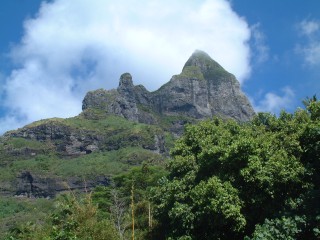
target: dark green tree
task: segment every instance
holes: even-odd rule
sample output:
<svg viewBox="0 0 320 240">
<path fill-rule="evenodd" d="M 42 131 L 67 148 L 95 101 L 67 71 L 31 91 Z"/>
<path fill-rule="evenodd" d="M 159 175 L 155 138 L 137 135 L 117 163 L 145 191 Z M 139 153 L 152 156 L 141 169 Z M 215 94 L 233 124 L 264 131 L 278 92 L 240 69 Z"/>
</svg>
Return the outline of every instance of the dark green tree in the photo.
<svg viewBox="0 0 320 240">
<path fill-rule="evenodd" d="M 256 234 L 273 229 L 284 229 L 288 226 L 288 236 L 292 236 L 302 239 L 314 239 L 319 231 L 319 197 L 320 103 L 314 98 L 308 102 L 306 110 L 298 109 L 294 114 L 283 112 L 278 117 L 267 113 L 260 113 L 249 123 L 238 123 L 234 121 L 215 119 L 186 127 L 183 137 L 177 141 L 171 153 L 172 159 L 168 167 L 169 175 L 161 180 L 158 186 L 154 189 L 153 200 L 156 207 L 156 214 L 159 225 L 153 230 L 158 239 L 170 238 L 175 239 L 242 239 L 246 235 Z M 295 219 L 305 219 L 305 224 L 296 225 Z"/>
</svg>

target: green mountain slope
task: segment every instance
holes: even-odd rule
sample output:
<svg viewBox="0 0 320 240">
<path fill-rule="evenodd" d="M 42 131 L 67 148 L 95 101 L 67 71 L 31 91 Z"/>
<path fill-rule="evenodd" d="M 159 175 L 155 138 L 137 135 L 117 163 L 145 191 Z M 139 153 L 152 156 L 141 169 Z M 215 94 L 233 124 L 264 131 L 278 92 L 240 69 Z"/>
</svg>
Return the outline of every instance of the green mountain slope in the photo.
<svg viewBox="0 0 320 240">
<path fill-rule="evenodd" d="M 109 186 L 115 176 L 120 176 L 131 171 L 132 167 L 144 165 L 149 166 L 158 166 L 163 169 L 174 141 L 183 133 L 184 126 L 189 123 L 196 123 L 200 120 L 219 116 L 225 119 L 231 118 L 239 122 L 248 121 L 254 116 L 254 112 L 246 96 L 241 92 L 239 84 L 233 75 L 227 72 L 204 52 L 196 51 L 189 59 L 185 65 L 181 74 L 173 76 L 171 80 L 155 92 L 148 92 L 142 85 L 134 86 L 130 74 L 126 73 L 121 76 L 118 89 L 109 90 L 99 89 L 95 91 L 88 92 L 83 101 L 83 112 L 75 117 L 65 119 L 55 118 L 37 121 L 22 128 L 5 133 L 0 139 L 0 200 L 4 202 L 7 207 L 0 208 L 0 221 L 9 223 L 12 216 L 17 216 L 18 221 L 25 222 L 24 214 L 18 215 L 22 212 L 41 216 L 42 210 L 38 213 L 30 207 L 20 208 L 21 202 L 27 206 L 33 206 L 42 198 L 52 199 L 61 193 L 76 190 L 82 192 L 89 191 L 98 186 Z"/>
</svg>

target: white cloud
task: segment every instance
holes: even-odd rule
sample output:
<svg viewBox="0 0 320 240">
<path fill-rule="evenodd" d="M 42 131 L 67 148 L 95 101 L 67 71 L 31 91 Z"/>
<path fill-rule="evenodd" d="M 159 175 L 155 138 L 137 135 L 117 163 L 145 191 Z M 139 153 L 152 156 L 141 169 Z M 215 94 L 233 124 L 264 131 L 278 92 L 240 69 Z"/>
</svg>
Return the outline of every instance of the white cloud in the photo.
<svg viewBox="0 0 320 240">
<path fill-rule="evenodd" d="M 305 37 L 303 43 L 297 44 L 296 47 L 296 52 L 301 55 L 303 56 L 305 64 L 308 66 L 313 67 L 319 67 L 320 65 L 320 21 L 316 21 L 312 20 L 311 21 L 303 20 L 303 21 L 299 23 L 297 28 L 301 36 Z"/>
<path fill-rule="evenodd" d="M 1 71 L 0 73 L 0 96 L 2 96 L 3 92 L 4 88 L 3 90 L 4 87 L 4 85 L 3 87 L 6 77 Z"/>
<path fill-rule="evenodd" d="M 290 87 L 286 87 L 282 89 L 282 91 L 283 95 L 281 96 L 271 92 L 265 94 L 265 95 L 262 100 L 261 100 L 256 104 L 254 104 L 254 108 L 256 112 L 265 112 L 280 113 L 281 110 L 287 109 L 291 107 L 292 103 L 294 100 L 295 94 L 291 88 Z"/>
<path fill-rule="evenodd" d="M 320 65 L 320 38 L 319 41 L 311 41 L 309 42 L 305 45 L 298 45 L 296 48 L 297 52 L 301 54 L 304 58 L 305 64 L 312 67 Z"/>
<path fill-rule="evenodd" d="M 308 36 L 312 35 L 313 34 L 319 30 L 320 30 L 320 23 L 316 21 L 311 20 L 311 21 L 304 20 L 299 23 L 299 28 L 301 32 L 301 34 Z"/>
<path fill-rule="evenodd" d="M 262 32 L 260 23 L 258 23 L 251 26 L 252 39 L 251 37 L 252 47 L 252 60 L 254 63 L 255 64 L 259 64 L 263 63 L 269 59 L 269 48 L 266 43 L 266 37 L 264 33 Z"/>
<path fill-rule="evenodd" d="M 114 0 L 110 1 L 100 0 L 91 1 L 87 0 L 56 0 L 50 3 L 43 3 L 36 17 L 25 22 L 25 32 L 21 41 L 13 50 L 11 54 L 12 58 L 18 67 L 7 77 L 5 87 L 6 97 L 4 105 L 11 110 L 7 114 L 15 114 L 16 120 L 21 125 L 41 118 L 74 116 L 81 111 L 81 101 L 87 91 L 101 87 L 109 89 L 117 86 L 119 77 L 124 72 L 130 72 L 133 76 L 135 84 L 143 84 L 150 90 L 155 90 L 169 80 L 171 76 L 180 72 L 185 62 L 195 49 L 204 50 L 229 71 L 235 75 L 242 83 L 250 73 L 250 50 L 248 46 L 248 41 L 250 37 L 250 30 L 246 22 L 235 13 L 227 0 L 201 0 L 197 1 L 187 0 Z M 17 126 L 0 124 L 0 132 Z"/>
</svg>

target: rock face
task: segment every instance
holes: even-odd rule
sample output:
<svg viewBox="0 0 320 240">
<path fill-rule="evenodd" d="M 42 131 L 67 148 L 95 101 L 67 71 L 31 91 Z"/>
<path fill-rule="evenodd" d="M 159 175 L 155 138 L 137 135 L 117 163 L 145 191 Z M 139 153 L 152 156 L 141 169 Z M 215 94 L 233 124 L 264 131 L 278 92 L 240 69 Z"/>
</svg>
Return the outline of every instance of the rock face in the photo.
<svg viewBox="0 0 320 240">
<path fill-rule="evenodd" d="M 53 198 L 57 193 L 70 191 L 71 190 L 76 190 L 84 192 L 87 191 L 91 191 L 95 187 L 99 185 L 106 186 L 110 185 L 110 179 L 104 176 L 96 176 L 95 179 L 84 182 L 83 179 L 75 177 L 71 178 L 66 181 L 58 178 L 54 178 L 42 177 L 35 175 L 28 171 L 22 171 L 17 177 L 15 183 L 16 184 L 15 188 L 16 190 L 14 195 L 23 197 L 48 198 Z"/>
<path fill-rule="evenodd" d="M 132 78 L 130 74 L 126 73 L 121 76 L 119 86 L 116 90 L 104 90 L 100 89 L 92 92 L 87 93 L 83 101 L 83 110 L 94 108 L 102 110 L 108 113 L 118 115 L 130 120 L 144 123 L 153 124 L 157 122 L 155 114 L 170 116 L 178 116 L 182 115 L 197 119 L 209 118 L 213 116 L 219 116 L 223 118 L 231 118 L 240 121 L 249 121 L 254 115 L 254 111 L 247 98 L 241 91 L 239 83 L 234 76 L 225 70 L 207 54 L 201 51 L 195 51 L 183 68 L 181 74 L 173 76 L 170 81 L 154 92 L 148 92 L 142 85 L 134 86 L 132 82 Z"/>
<path fill-rule="evenodd" d="M 129 73 L 125 73 L 120 77 L 119 87 L 115 90 L 107 91 L 102 89 L 92 92 L 88 93 L 83 101 L 83 110 L 90 108 L 97 108 L 104 109 L 108 113 L 118 115 L 130 120 L 134 121 L 138 121 L 138 115 L 137 102 L 135 98 L 135 91 L 131 76 Z"/>
<path fill-rule="evenodd" d="M 161 154 L 166 152 L 163 132 L 158 129 L 151 128 L 147 126 L 144 126 L 144 131 L 137 132 L 129 128 L 125 129 L 123 127 L 107 129 L 103 130 L 91 128 L 93 129 L 78 128 L 74 126 L 66 124 L 65 122 L 52 119 L 52 120 L 49 119 L 43 123 L 24 127 L 24 128 L 9 132 L 4 135 L 5 138 L 10 139 L 24 139 L 28 142 L 35 142 L 39 143 L 36 148 L 32 147 L 14 148 L 9 145 L 5 147 L 6 153 L 16 156 L 34 156 L 38 154 L 46 154 L 53 151 L 66 156 L 78 156 L 88 154 L 97 151 L 106 151 L 117 150 L 123 147 L 135 147 L 139 146 L 145 149 Z M 88 121 L 93 122 L 96 120 L 81 119 L 82 122 Z M 120 110 L 122 105 L 118 105 L 118 109 Z M 125 110 L 132 111 L 129 109 L 123 109 Z M 118 112 L 120 116 L 122 112 Z M 126 117 L 130 115 L 122 115 Z"/>
</svg>

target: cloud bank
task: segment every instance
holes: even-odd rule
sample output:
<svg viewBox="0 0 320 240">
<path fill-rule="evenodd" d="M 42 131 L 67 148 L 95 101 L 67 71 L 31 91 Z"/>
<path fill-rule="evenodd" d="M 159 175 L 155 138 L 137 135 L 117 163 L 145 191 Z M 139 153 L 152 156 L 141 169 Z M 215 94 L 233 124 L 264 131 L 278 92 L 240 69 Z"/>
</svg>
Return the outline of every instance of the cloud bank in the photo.
<svg viewBox="0 0 320 240">
<path fill-rule="evenodd" d="M 0 133 L 36 120 L 52 117 L 68 117 L 76 115 L 81 112 L 81 101 L 87 91 L 102 87 L 108 89 L 117 87 L 119 76 L 125 72 L 130 72 L 133 76 L 135 84 L 143 84 L 150 90 L 155 90 L 169 80 L 171 76 L 180 72 L 185 62 L 195 49 L 200 49 L 205 51 L 242 82 L 250 75 L 250 50 L 248 44 L 250 37 L 250 29 L 246 22 L 234 12 L 227 0 L 201 0 L 197 1 L 189 0 L 114 0 L 110 1 L 100 0 L 91 1 L 87 0 L 56 0 L 49 3 L 43 2 L 37 16 L 24 22 L 24 35 L 20 42 L 12 50 L 11 55 L 16 67 L 5 80 L 2 108 L 6 110 L 6 115 L 0 121 Z"/>
<path fill-rule="evenodd" d="M 253 61 L 254 65 L 258 65 L 261 64 L 265 62 L 269 59 L 269 48 L 266 43 L 266 37 L 262 30 L 261 31 L 261 27 L 260 23 L 257 23 L 250 27 L 252 35 L 251 40 L 252 49 L 251 53 L 252 57 L 252 63 Z"/>
<path fill-rule="evenodd" d="M 298 44 L 296 47 L 296 51 L 303 56 L 305 64 L 308 66 L 313 67 L 319 67 L 320 65 L 320 21 L 312 20 L 302 20 L 298 25 L 298 30 L 301 36 L 305 38 L 303 44 Z"/>
<path fill-rule="evenodd" d="M 291 104 L 294 101 L 295 95 L 294 91 L 289 87 L 286 87 L 282 89 L 282 95 L 270 92 L 266 93 L 262 99 L 256 104 L 254 104 L 254 108 L 256 112 L 269 112 L 273 113 L 278 114 L 283 110 L 287 109 Z"/>
</svg>

